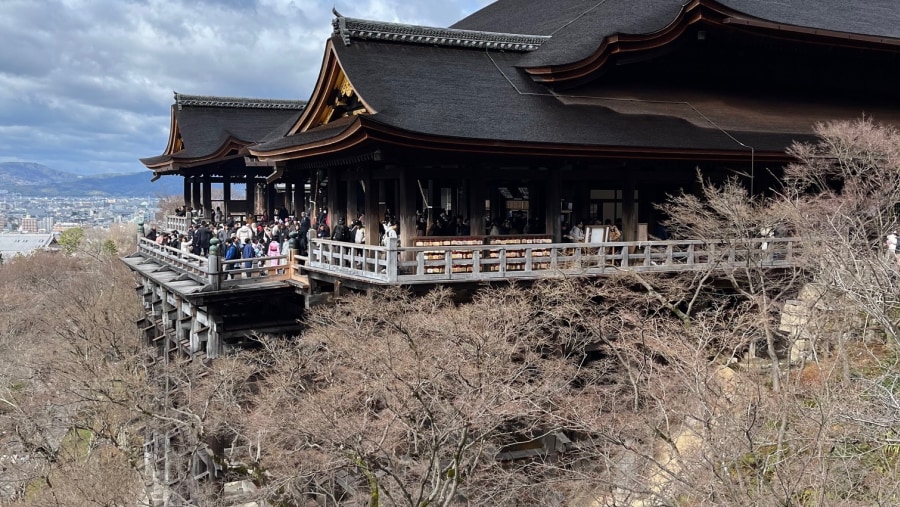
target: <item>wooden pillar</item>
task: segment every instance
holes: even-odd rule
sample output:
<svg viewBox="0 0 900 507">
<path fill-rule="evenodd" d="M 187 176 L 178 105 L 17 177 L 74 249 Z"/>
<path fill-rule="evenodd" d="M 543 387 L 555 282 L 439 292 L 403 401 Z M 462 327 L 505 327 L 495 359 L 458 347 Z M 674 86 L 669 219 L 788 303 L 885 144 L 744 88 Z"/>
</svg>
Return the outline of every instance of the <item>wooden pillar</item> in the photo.
<svg viewBox="0 0 900 507">
<path fill-rule="evenodd" d="M 472 176 L 466 180 L 469 187 L 469 215 L 471 234 L 477 236 L 486 234 L 483 217 L 484 217 L 485 202 L 487 198 L 487 182 L 482 173 L 477 170 Z"/>
<path fill-rule="evenodd" d="M 209 322 L 208 323 L 209 327 L 208 331 L 206 347 L 207 356 L 211 358 L 215 358 L 221 355 L 224 350 L 219 334 L 223 323 L 220 318 L 214 318 L 208 315 Z"/>
<path fill-rule="evenodd" d="M 288 210 L 296 217 L 300 217 L 300 212 L 306 209 L 306 192 L 304 189 L 306 186 L 303 180 L 296 180 L 295 178 L 294 182 L 293 195 L 291 201 L 291 206 Z"/>
<path fill-rule="evenodd" d="M 191 179 L 192 193 L 190 205 L 195 211 L 196 215 L 196 210 L 200 209 L 201 205 L 201 187 L 200 176 L 192 176 Z"/>
<path fill-rule="evenodd" d="M 359 183 L 355 172 L 350 174 L 347 183 L 347 222 L 348 226 L 359 216 L 358 202 L 358 197 Z"/>
<path fill-rule="evenodd" d="M 205 219 L 209 220 L 212 212 L 211 176 L 204 174 L 202 184 L 202 203 L 203 215 Z"/>
<path fill-rule="evenodd" d="M 292 204 L 294 189 L 294 183 L 290 181 L 285 181 L 285 189 L 282 201 L 282 205 L 286 210 L 290 211 L 292 208 Z"/>
<path fill-rule="evenodd" d="M 231 179 L 230 174 L 226 173 L 223 176 L 223 204 L 222 211 L 223 215 L 222 219 L 223 223 L 227 218 L 229 212 L 231 197 Z"/>
<path fill-rule="evenodd" d="M 469 209 L 469 201 L 470 197 L 469 190 L 470 187 L 468 178 L 463 178 L 458 184 L 456 188 L 458 202 L 457 207 L 454 211 L 453 215 L 461 215 L 464 219 Z"/>
<path fill-rule="evenodd" d="M 183 179 L 183 204 L 186 206 L 191 204 L 192 189 L 191 185 L 192 179 L 186 175 Z"/>
<path fill-rule="evenodd" d="M 435 186 L 433 178 L 427 181 L 426 194 L 428 201 L 427 203 L 423 203 L 427 217 L 427 230 L 431 230 L 431 229 L 437 219 L 436 212 L 438 205 L 435 199 Z"/>
<path fill-rule="evenodd" d="M 274 182 L 272 183 L 266 183 L 262 185 L 263 189 L 263 195 L 261 200 L 263 204 L 260 207 L 263 211 L 269 215 L 270 219 L 277 215 L 279 207 L 276 203 L 277 199 L 277 193 Z"/>
<path fill-rule="evenodd" d="M 247 175 L 245 179 L 246 188 L 245 195 L 246 202 L 245 213 L 245 221 L 255 214 L 255 208 L 257 187 L 255 182 L 255 178 L 251 175 Z"/>
<path fill-rule="evenodd" d="M 545 213 L 546 233 L 552 236 L 554 244 L 562 241 L 562 237 L 560 220 L 561 200 L 561 167 L 551 167 L 548 171 L 548 180 L 546 183 L 546 198 L 545 203 L 546 209 Z"/>
<path fill-rule="evenodd" d="M 636 182 L 636 176 L 634 168 L 626 168 L 622 189 L 623 227 L 622 233 L 624 241 L 635 241 L 636 237 L 637 223 L 637 217 L 635 211 L 635 202 L 634 197 Z"/>
<path fill-rule="evenodd" d="M 412 193 L 413 187 L 413 183 L 408 176 L 406 169 L 401 169 L 397 182 L 397 201 L 398 213 L 397 217 L 400 229 L 400 247 L 408 247 L 413 246 L 413 238 L 415 237 L 416 217 L 416 204 L 415 194 Z M 414 260 L 414 252 L 403 252 L 401 261 Z"/>
<path fill-rule="evenodd" d="M 366 243 L 372 245 L 376 245 L 380 242 L 379 219 L 379 201 L 381 197 L 378 193 L 378 187 L 371 175 L 372 171 L 371 167 L 366 169 L 363 181 L 364 190 L 365 220 L 364 224 L 366 237 Z"/>
<path fill-rule="evenodd" d="M 380 179 L 375 182 L 376 186 L 377 184 L 378 211 L 376 220 L 380 221 L 383 219 L 387 209 L 387 196 L 388 198 L 387 189 L 387 183 L 384 179 Z"/>
<path fill-rule="evenodd" d="M 189 333 L 189 348 L 191 352 L 195 352 L 201 350 L 201 345 L 200 334 L 202 326 L 198 318 L 198 310 L 195 305 L 191 304 L 190 309 L 190 323 L 191 325 Z"/>
<path fill-rule="evenodd" d="M 327 170 L 328 183 L 326 188 L 327 194 L 326 198 L 327 204 L 327 222 L 332 230 L 337 223 L 337 218 L 336 213 L 342 215 L 346 212 L 341 210 L 341 205 L 338 201 L 338 188 L 340 183 L 338 177 L 338 173 L 337 168 L 332 167 Z"/>
</svg>

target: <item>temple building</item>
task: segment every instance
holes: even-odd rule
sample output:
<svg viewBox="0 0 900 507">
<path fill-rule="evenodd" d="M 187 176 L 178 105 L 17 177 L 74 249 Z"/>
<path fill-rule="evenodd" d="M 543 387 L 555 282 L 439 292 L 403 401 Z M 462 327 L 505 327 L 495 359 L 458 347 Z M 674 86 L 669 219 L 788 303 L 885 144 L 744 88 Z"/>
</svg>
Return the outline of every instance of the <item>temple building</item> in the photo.
<svg viewBox="0 0 900 507">
<path fill-rule="evenodd" d="M 123 259 L 139 276 L 146 315 L 141 324 L 146 340 L 163 354 L 214 357 L 250 344 L 255 333 L 293 333 L 305 307 L 340 296 L 341 287 L 363 290 L 385 285 L 476 284 L 566 276 L 602 276 L 624 270 L 663 272 L 733 268 L 751 262 L 773 269 L 792 266 L 793 238 L 764 238 L 765 247 L 749 244 L 743 250 L 706 238 L 666 238 L 656 206 L 669 195 L 695 190 L 699 174 L 716 182 L 736 176 L 755 195 L 776 188 L 792 142 L 812 140 L 816 122 L 865 117 L 900 126 L 900 12 L 894 0 L 773 2 L 766 0 L 499 0 L 446 29 L 335 16 L 317 80 L 307 101 L 175 95 L 168 145 L 162 154 L 141 160 L 156 177 L 184 178 L 184 204 L 207 220 L 216 208 L 240 221 L 272 216 L 283 207 L 295 218 L 307 212 L 315 222 L 363 221 L 367 240 L 362 244 L 309 236 L 307 248 L 278 256 L 276 264 L 228 265 L 217 251 L 198 257 L 139 238 L 137 252 Z M 590 225 L 584 246 L 563 242 L 567 227 L 580 221 Z M 435 235 L 426 235 L 442 220 L 461 222 L 466 230 Z M 218 460 L 195 461 L 196 477 L 217 475 Z M 192 217 L 171 217 L 164 230 L 189 228 Z M 384 219 L 397 221 L 398 237 L 381 239 Z M 606 223 L 619 224 L 621 239 L 609 238 Z"/>
<path fill-rule="evenodd" d="M 330 223 L 362 219 L 367 244 L 338 244 L 327 238 L 310 238 L 308 252 L 287 262 L 297 268 L 287 279 L 309 303 L 319 293 L 345 285 L 362 291 L 374 285 L 460 283 L 608 273 L 608 267 L 651 270 L 690 269 L 713 259 L 710 249 L 691 244 L 668 244 L 656 204 L 681 191 L 692 192 L 701 177 L 715 181 L 737 176 L 754 195 L 775 188 L 793 142 L 811 140 L 815 123 L 868 116 L 879 122 L 900 125 L 900 108 L 895 91 L 900 83 L 900 12 L 890 0 L 773 3 L 759 0 L 697 0 L 585 1 L 499 0 L 446 29 L 350 18 L 336 12 L 318 77 L 308 101 L 175 95 L 168 145 L 162 155 L 141 159 L 155 177 L 183 177 L 185 205 L 209 218 L 216 207 L 242 221 L 275 216 L 276 209 Z M 627 248 L 595 249 L 587 261 L 561 246 L 569 225 L 586 223 L 587 243 L 611 241 L 601 224 L 617 224 Z M 236 284 L 214 266 L 171 268 L 200 285 L 189 291 L 214 292 Z M 384 242 L 383 223 L 395 219 L 399 238 L 393 243 Z M 243 186 L 243 199 L 233 199 L 233 186 Z M 175 227 L 186 230 L 190 220 L 174 220 Z M 140 249 L 136 257 L 162 262 Z M 213 184 L 222 191 L 214 200 Z"/>
</svg>

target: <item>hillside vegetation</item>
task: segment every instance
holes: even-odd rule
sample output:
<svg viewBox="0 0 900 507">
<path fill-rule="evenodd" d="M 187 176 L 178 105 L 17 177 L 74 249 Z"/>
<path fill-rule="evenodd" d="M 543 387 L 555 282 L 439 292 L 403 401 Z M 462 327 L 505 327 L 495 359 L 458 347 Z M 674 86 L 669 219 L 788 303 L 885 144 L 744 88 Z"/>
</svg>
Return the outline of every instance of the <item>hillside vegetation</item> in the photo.
<svg viewBox="0 0 900 507">
<path fill-rule="evenodd" d="M 0 267 L 0 345 L 7 360 L 0 371 L 0 429 L 6 498 L 20 505 L 125 505 L 152 495 L 140 445 L 149 430 L 179 430 L 181 451 L 208 446 L 231 450 L 223 463 L 227 481 L 252 481 L 258 490 L 240 500 L 281 505 L 642 505 L 691 506 L 714 505 L 897 505 L 900 501 L 900 403 L 898 399 L 898 261 L 881 243 L 897 223 L 894 206 L 900 195 L 900 135 L 866 120 L 820 126 L 821 144 L 793 148 L 798 162 L 786 170 L 784 185 L 765 198 L 751 198 L 738 180 L 702 184 L 703 195 L 675 195 L 665 207 L 674 236 L 732 239 L 738 247 L 770 229 L 804 239 L 795 270 L 765 270 L 755 262 L 732 272 L 650 276 L 627 273 L 600 280 L 570 280 L 486 288 L 462 304 L 445 288 L 417 297 L 401 290 L 345 298 L 334 307 L 319 307 L 305 316 L 306 331 L 293 339 L 260 338 L 259 348 L 207 362 L 159 361 L 139 345 L 133 322 L 141 314 L 130 273 L 113 257 L 89 252 L 19 259 Z M 223 505 L 221 484 L 188 493 L 197 505 Z M 188 471 L 173 465 L 169 481 Z"/>
</svg>

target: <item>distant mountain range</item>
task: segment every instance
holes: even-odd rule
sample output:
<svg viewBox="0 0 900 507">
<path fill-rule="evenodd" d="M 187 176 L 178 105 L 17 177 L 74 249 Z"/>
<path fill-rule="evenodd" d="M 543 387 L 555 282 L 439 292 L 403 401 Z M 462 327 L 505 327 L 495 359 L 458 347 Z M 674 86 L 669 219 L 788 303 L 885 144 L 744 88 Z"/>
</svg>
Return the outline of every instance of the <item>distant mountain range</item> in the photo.
<svg viewBox="0 0 900 507">
<path fill-rule="evenodd" d="M 152 172 L 148 170 L 138 173 L 86 176 L 56 170 L 40 164 L 23 162 L 0 162 L 0 191 L 5 190 L 27 196 L 42 197 L 51 197 L 55 196 L 68 197 L 91 196 L 132 197 L 151 196 L 162 197 L 183 194 L 183 179 L 175 177 L 164 177 L 151 184 Z"/>
</svg>

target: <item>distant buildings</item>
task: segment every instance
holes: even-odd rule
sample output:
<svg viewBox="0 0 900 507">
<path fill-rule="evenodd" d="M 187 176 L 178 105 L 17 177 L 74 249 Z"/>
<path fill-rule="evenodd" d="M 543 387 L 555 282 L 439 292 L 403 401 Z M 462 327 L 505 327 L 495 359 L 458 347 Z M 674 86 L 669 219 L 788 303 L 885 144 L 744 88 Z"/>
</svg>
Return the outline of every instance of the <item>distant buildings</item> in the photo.
<svg viewBox="0 0 900 507">
<path fill-rule="evenodd" d="M 38 222 L 37 218 L 31 217 L 26 216 L 20 220 L 19 231 L 22 234 L 35 234 L 39 232 Z"/>
<path fill-rule="evenodd" d="M 38 250 L 55 250 L 56 242 L 53 233 L 31 234 L 9 233 L 5 234 L 0 234 L 0 254 L 4 261 L 9 260 L 18 255 L 28 255 Z"/>
</svg>

